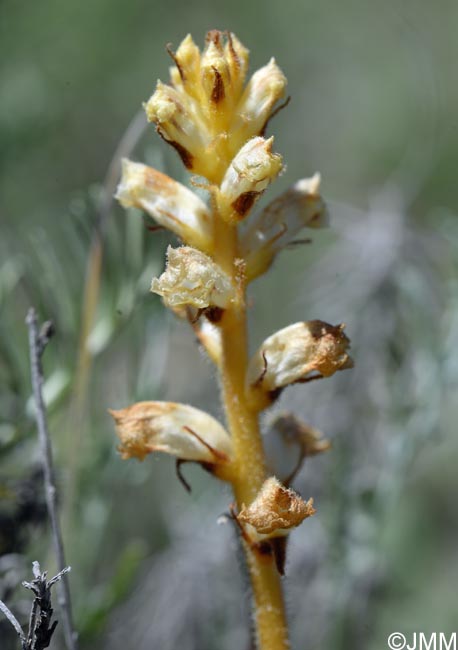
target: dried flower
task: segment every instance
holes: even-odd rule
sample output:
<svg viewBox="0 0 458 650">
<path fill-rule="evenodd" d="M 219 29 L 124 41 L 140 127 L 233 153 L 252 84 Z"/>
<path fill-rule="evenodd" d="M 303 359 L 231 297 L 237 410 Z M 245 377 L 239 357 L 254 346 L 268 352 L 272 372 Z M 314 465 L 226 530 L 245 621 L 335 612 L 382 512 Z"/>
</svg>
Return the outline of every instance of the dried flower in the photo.
<svg viewBox="0 0 458 650">
<path fill-rule="evenodd" d="M 248 141 L 242 148 L 232 161 L 223 179 L 218 197 L 218 204 L 219 212 L 223 219 L 230 222 L 236 222 L 246 217 L 253 205 L 272 181 L 277 177 L 282 168 L 282 159 L 280 155 L 272 153 L 273 137 L 266 139 L 258 136 Z"/>
<path fill-rule="evenodd" d="M 167 266 L 165 272 L 158 278 L 152 280 L 151 291 L 162 296 L 166 305 L 172 308 L 184 306 L 190 306 L 199 309 L 205 309 L 209 307 L 226 308 L 234 298 L 235 294 L 230 279 L 212 259 L 203 253 L 193 248 L 185 246 L 175 249 L 169 246 L 167 252 Z"/>
<path fill-rule="evenodd" d="M 306 381 L 316 377 L 327 377 L 339 370 L 353 367 L 352 359 L 347 353 L 350 341 L 343 331 L 344 325 L 333 326 L 320 320 L 294 323 L 267 338 L 252 358 L 249 364 L 246 381 L 248 398 L 253 408 L 263 408 L 278 396 L 279 391 L 286 386 L 294 383 Z"/>
<path fill-rule="evenodd" d="M 241 251 L 247 262 L 247 274 L 249 279 L 253 279 L 267 270 L 277 253 L 292 241 L 298 232 L 303 228 L 320 228 L 327 225 L 327 210 L 320 193 L 320 185 L 321 177 L 316 173 L 313 177 L 300 180 L 270 203 L 247 224 L 247 228 L 241 239 Z"/>
<path fill-rule="evenodd" d="M 122 169 L 122 177 L 116 193 L 116 197 L 124 207 L 136 207 L 144 210 L 162 226 L 170 230 L 180 237 L 183 241 L 205 251 L 211 251 L 212 247 L 210 220 L 210 212 L 205 204 L 195 193 L 176 181 L 152 168 L 140 163 L 136 163 L 123 158 Z"/>
<path fill-rule="evenodd" d="M 124 409 L 108 411 L 115 420 L 117 433 L 121 441 L 119 448 L 122 458 L 136 458 L 143 460 L 147 454 L 154 452 L 163 452 L 174 456 L 181 460 L 194 461 L 214 465 L 227 463 L 232 455 L 231 439 L 223 427 L 212 417 L 204 412 L 190 406 L 171 402 L 146 401 L 137 403 Z"/>
<path fill-rule="evenodd" d="M 286 535 L 292 528 L 296 527 L 306 518 L 310 517 L 316 512 L 313 506 L 313 498 L 306 502 L 294 491 L 285 487 L 274 477 L 270 477 L 263 484 L 257 496 L 249 507 L 243 506 L 237 516 L 238 521 L 253 528 L 258 540 L 267 539 Z"/>
</svg>

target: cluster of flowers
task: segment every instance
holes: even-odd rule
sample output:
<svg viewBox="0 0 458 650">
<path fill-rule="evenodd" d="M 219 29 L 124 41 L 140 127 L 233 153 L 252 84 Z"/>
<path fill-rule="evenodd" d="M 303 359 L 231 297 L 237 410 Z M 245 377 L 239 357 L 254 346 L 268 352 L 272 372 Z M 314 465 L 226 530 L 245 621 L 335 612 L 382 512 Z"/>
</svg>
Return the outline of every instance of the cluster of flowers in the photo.
<svg viewBox="0 0 458 650">
<path fill-rule="evenodd" d="M 158 81 L 156 90 L 145 106 L 148 120 L 154 123 L 160 136 L 175 148 L 187 169 L 200 177 L 199 182 L 209 193 L 209 205 L 191 190 L 160 172 L 140 163 L 125 160 L 117 197 L 123 206 L 140 208 L 180 238 L 184 245 L 168 248 L 166 269 L 160 277 L 153 279 L 151 290 L 160 295 L 167 306 L 191 322 L 200 341 L 217 366 L 221 363 L 220 325 L 226 310 L 235 309 L 244 299 L 245 286 L 268 269 L 276 256 L 304 227 L 317 228 L 326 225 L 326 209 L 320 194 L 320 175 L 300 180 L 256 214 L 251 213 L 258 199 L 283 169 L 282 157 L 273 151 L 273 138 L 264 138 L 265 130 L 278 102 L 285 96 L 286 79 L 273 59 L 255 73 L 245 86 L 249 52 L 233 34 L 214 31 L 207 35 L 206 47 L 202 53 L 188 35 L 175 52 L 170 52 L 174 62 L 169 86 Z M 230 434 L 213 417 L 188 405 L 165 402 L 143 402 L 112 413 L 121 442 L 120 449 L 123 458 L 143 458 L 151 452 L 159 451 L 171 454 L 181 461 L 197 462 L 223 480 L 230 480 L 234 454 Z M 341 325 L 335 326 L 315 320 L 296 323 L 277 332 L 263 342 L 248 365 L 244 390 L 247 408 L 257 413 L 269 406 L 288 385 L 330 375 L 353 365 L 347 351 L 349 343 Z M 258 541 L 283 535 L 314 512 L 312 500 L 306 502 L 274 477 L 267 479 L 255 500 L 241 508 L 236 517 L 246 536 Z M 317 433 L 293 419 L 287 427 L 301 444 L 302 456 L 322 452 L 329 446 Z M 215 252 L 225 244 L 218 239 L 217 221 L 237 229 L 237 256 L 224 268 Z"/>
</svg>

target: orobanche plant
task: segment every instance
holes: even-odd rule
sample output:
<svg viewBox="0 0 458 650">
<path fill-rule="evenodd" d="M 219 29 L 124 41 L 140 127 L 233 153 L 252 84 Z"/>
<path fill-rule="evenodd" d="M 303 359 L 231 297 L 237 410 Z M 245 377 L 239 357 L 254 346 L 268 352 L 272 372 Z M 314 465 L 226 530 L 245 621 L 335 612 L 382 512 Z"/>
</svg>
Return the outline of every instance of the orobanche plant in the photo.
<svg viewBox="0 0 458 650">
<path fill-rule="evenodd" d="M 190 183 L 208 192 L 208 204 L 183 185 L 156 170 L 125 159 L 117 197 L 124 207 L 138 207 L 181 239 L 184 245 L 168 248 L 166 269 L 160 277 L 153 279 L 151 290 L 163 297 L 164 304 L 187 321 L 217 369 L 226 419 L 225 426 L 209 415 L 189 405 L 160 401 L 142 402 L 112 413 L 116 424 L 122 458 L 142 458 L 156 450 L 176 456 L 177 463 L 196 462 L 219 479 L 231 484 L 236 501 L 230 509 L 243 545 L 252 586 L 257 643 L 260 650 L 281 650 L 289 647 L 281 580 L 283 572 L 287 537 L 293 528 L 315 513 L 312 499 L 305 501 L 288 486 L 295 472 L 281 481 L 269 475 L 259 425 L 259 414 L 271 405 L 288 385 L 328 376 L 352 366 L 348 340 L 341 325 L 334 326 L 318 320 L 295 323 L 269 336 L 249 360 L 247 345 L 246 289 L 249 283 L 269 269 L 277 254 L 288 245 L 303 227 L 317 228 L 325 224 L 326 212 L 320 193 L 320 176 L 299 180 L 262 210 L 252 213 L 259 198 L 283 170 L 282 157 L 273 151 L 273 138 L 265 135 L 270 120 L 280 109 L 276 105 L 285 96 L 286 79 L 274 59 L 253 74 L 247 85 L 248 51 L 233 34 L 209 31 L 203 53 L 188 35 L 175 53 L 169 50 L 175 65 L 170 69 L 171 84 L 158 83 L 156 90 L 144 107 L 149 121 L 154 123 L 158 134 L 177 151 L 185 167 L 196 176 Z M 327 449 L 329 444 L 314 430 L 290 415 L 281 415 L 277 422 L 279 434 L 286 433 L 301 448 L 300 459 Z"/>
</svg>

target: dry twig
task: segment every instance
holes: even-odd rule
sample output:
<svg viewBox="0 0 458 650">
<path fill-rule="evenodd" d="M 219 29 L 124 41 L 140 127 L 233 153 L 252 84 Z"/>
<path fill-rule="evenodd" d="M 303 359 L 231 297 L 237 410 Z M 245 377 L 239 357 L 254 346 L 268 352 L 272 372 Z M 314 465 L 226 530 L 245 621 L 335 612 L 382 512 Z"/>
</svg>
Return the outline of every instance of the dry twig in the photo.
<svg viewBox="0 0 458 650">
<path fill-rule="evenodd" d="M 30 308 L 26 320 L 28 326 L 32 384 L 35 402 L 35 411 L 42 459 L 45 487 L 45 496 L 52 529 L 52 536 L 59 574 L 48 583 L 48 587 L 62 577 L 61 586 L 59 593 L 59 603 L 62 613 L 65 638 L 68 650 L 77 650 L 78 646 L 76 633 L 73 628 L 70 593 L 66 566 L 62 535 L 58 518 L 55 480 L 54 473 L 51 443 L 47 423 L 46 411 L 42 391 L 43 379 L 42 356 L 47 344 L 54 333 L 54 325 L 49 321 L 45 322 L 39 332 L 37 317 L 34 308 Z M 38 579 L 34 569 L 34 574 L 37 581 Z M 35 591 L 35 587 L 28 587 Z M 35 581 L 29 584 L 34 585 Z"/>
<path fill-rule="evenodd" d="M 35 561 L 33 564 L 33 571 L 34 579 L 30 582 L 22 582 L 23 586 L 31 590 L 35 595 L 30 614 L 28 632 L 26 636 L 20 624 L 14 615 L 4 603 L 0 600 L 0 609 L 11 623 L 19 637 L 21 644 L 22 650 L 43 650 L 49 646 L 52 637 L 58 623 L 58 620 L 51 622 L 53 611 L 51 599 L 51 589 L 54 584 L 62 579 L 65 574 L 70 571 L 70 567 L 66 567 L 51 579 L 47 581 L 47 572 L 42 572 L 39 563 Z"/>
</svg>

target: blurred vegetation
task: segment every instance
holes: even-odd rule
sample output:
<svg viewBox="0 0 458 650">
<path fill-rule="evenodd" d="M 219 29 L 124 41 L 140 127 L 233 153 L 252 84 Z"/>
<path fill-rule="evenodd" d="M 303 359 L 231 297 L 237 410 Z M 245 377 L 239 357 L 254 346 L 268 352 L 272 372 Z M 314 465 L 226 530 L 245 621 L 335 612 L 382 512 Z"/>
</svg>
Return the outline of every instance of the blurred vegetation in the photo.
<svg viewBox="0 0 458 650">
<path fill-rule="evenodd" d="M 290 610 L 296 647 L 383 648 L 390 631 L 452 631 L 456 624 L 458 443 L 455 432 L 458 355 L 454 344 L 458 318 L 458 206 L 455 177 L 458 160 L 458 88 L 456 81 L 458 6 L 453 0 L 370 3 L 355 1 L 194 3 L 97 0 L 92 2 L 3 0 L 0 6 L 0 425 L 0 594 L 25 618 L 29 608 L 19 584 L 28 574 L 32 558 L 53 571 L 41 486 L 30 386 L 25 315 L 30 304 L 56 324 L 57 335 L 45 353 L 46 394 L 60 483 L 67 552 L 82 648 L 214 648 L 245 647 L 248 622 L 231 530 L 214 525 L 230 498 L 196 469 L 185 469 L 194 489 L 191 497 L 183 492 L 170 461 L 120 462 L 106 409 L 141 399 L 182 400 L 220 415 L 211 367 L 201 358 L 187 329 L 164 312 L 159 300 L 148 293 L 151 277 L 161 269 L 168 235 L 148 232 L 141 214 L 106 208 L 110 185 L 103 183 L 122 135 L 159 78 L 167 79 L 166 42 L 176 46 L 189 30 L 200 44 L 209 28 L 232 29 L 252 51 L 252 71 L 274 55 L 288 77 L 292 103 L 269 127 L 289 167 L 269 197 L 296 179 L 320 169 L 332 216 L 330 232 L 316 234 L 313 244 L 285 252 L 272 271 L 253 286 L 253 345 L 274 330 L 300 318 L 347 322 L 356 361 L 355 372 L 319 385 L 291 389 L 280 406 L 294 409 L 333 438 L 333 451 L 305 467 L 296 484 L 305 496 L 316 496 L 320 514 L 292 538 L 290 564 Z M 187 181 L 176 158 L 148 127 L 131 156 Z M 87 293 L 101 281 L 84 355 L 80 346 L 89 303 Z M 7 625 L 0 620 L 0 635 L 16 647 Z"/>
</svg>

